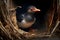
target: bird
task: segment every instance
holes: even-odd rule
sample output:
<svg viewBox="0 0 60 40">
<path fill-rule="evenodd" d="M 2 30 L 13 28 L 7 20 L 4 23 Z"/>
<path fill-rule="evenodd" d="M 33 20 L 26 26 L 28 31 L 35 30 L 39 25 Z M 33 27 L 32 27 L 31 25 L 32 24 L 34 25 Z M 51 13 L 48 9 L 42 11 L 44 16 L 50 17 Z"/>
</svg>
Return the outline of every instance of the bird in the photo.
<svg viewBox="0 0 60 40">
<path fill-rule="evenodd" d="M 36 20 L 36 17 L 34 17 L 34 13 L 40 11 L 40 9 L 36 8 L 35 6 L 31 5 L 26 8 L 25 9 L 22 7 L 22 8 L 18 8 L 16 9 L 16 18 L 17 18 L 17 23 L 20 28 L 26 29 L 26 28 L 30 28 L 35 23 Z M 24 9 L 24 10 L 23 9 Z M 23 11 L 22 10 L 23 10 Z"/>
</svg>

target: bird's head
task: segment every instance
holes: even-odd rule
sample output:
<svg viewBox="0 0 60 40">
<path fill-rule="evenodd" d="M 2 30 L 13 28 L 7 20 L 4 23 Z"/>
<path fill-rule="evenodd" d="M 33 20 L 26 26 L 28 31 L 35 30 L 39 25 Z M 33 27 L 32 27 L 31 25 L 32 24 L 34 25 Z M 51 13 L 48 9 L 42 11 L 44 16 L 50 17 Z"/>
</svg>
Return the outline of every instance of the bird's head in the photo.
<svg viewBox="0 0 60 40">
<path fill-rule="evenodd" d="M 34 6 L 29 6 L 28 8 L 28 12 L 32 13 L 40 11 L 40 9 L 38 9 Z"/>
</svg>

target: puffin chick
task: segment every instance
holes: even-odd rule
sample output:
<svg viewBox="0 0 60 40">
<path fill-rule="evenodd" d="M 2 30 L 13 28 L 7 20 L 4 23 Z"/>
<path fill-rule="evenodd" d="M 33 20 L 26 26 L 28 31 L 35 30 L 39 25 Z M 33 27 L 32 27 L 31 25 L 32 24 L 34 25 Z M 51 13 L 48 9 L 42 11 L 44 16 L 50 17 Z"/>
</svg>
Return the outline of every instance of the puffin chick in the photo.
<svg viewBox="0 0 60 40">
<path fill-rule="evenodd" d="M 35 23 L 36 19 L 34 16 L 34 13 L 40 11 L 40 9 L 38 9 L 34 6 L 29 6 L 26 11 L 27 12 L 21 13 L 16 14 L 17 22 L 19 27 L 24 29 L 29 28 Z"/>
</svg>

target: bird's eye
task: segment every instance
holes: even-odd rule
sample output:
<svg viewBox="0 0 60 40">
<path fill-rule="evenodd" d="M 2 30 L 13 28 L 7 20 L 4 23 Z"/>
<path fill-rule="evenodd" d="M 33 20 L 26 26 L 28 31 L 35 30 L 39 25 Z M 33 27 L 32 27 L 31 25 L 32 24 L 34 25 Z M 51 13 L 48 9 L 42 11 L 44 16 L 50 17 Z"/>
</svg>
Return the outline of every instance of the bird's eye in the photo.
<svg viewBox="0 0 60 40">
<path fill-rule="evenodd" d="M 31 11 L 33 10 L 32 8 Z"/>
<path fill-rule="evenodd" d="M 31 11 L 35 10 L 35 8 L 31 8 Z"/>
</svg>

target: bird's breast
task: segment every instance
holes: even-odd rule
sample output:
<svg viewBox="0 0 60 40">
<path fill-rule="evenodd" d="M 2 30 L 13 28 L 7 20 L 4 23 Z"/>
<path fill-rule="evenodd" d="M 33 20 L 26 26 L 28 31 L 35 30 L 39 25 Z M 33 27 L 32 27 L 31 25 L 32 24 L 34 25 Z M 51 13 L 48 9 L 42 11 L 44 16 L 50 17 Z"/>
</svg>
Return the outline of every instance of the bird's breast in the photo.
<svg viewBox="0 0 60 40">
<path fill-rule="evenodd" d="M 35 22 L 36 19 L 34 17 L 34 20 L 30 22 L 28 22 L 24 19 L 20 22 L 19 23 L 20 27 L 24 28 L 28 28 L 32 26 Z"/>
</svg>

